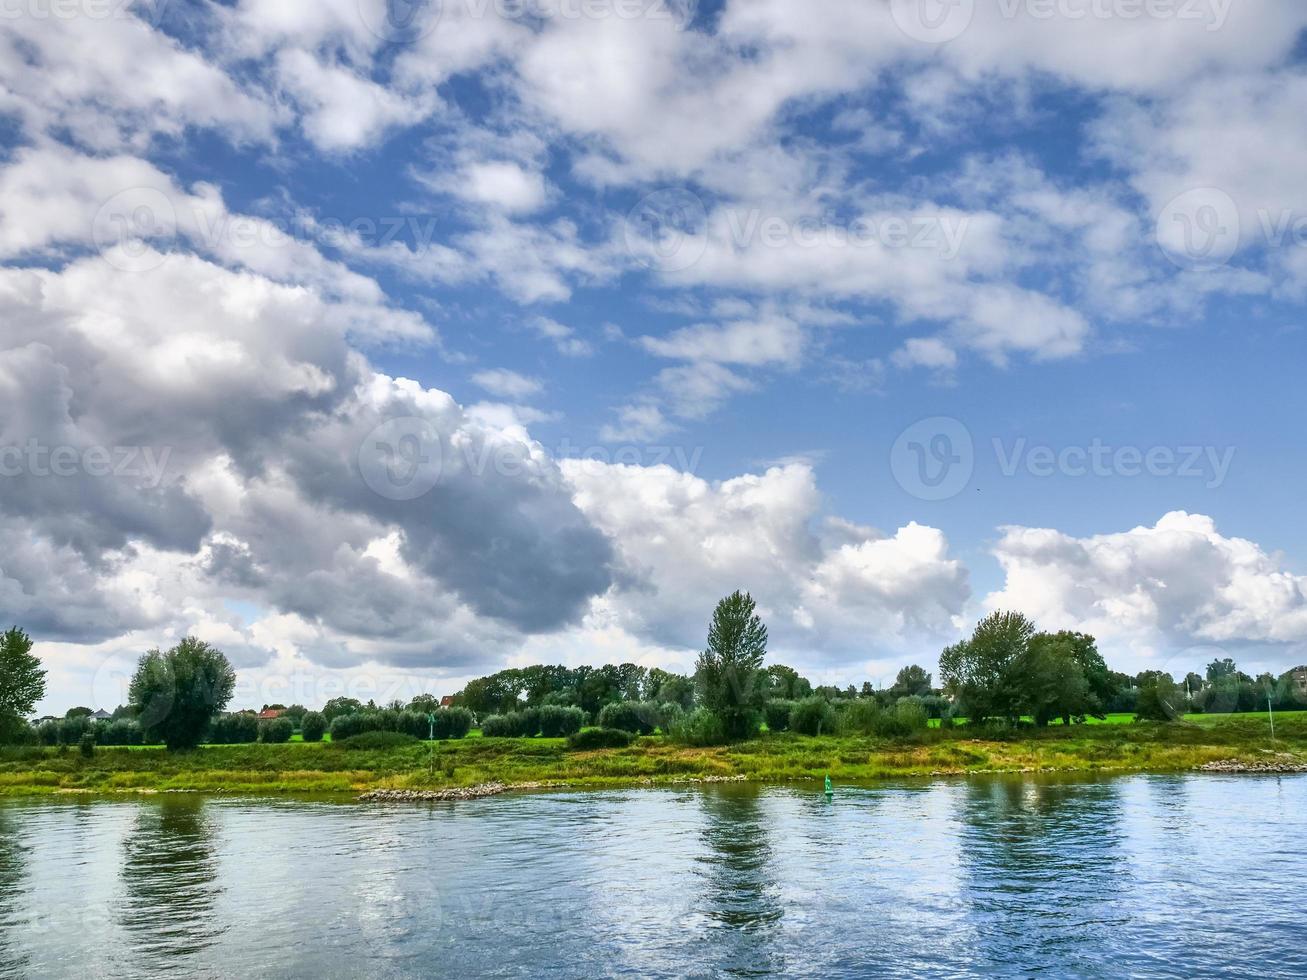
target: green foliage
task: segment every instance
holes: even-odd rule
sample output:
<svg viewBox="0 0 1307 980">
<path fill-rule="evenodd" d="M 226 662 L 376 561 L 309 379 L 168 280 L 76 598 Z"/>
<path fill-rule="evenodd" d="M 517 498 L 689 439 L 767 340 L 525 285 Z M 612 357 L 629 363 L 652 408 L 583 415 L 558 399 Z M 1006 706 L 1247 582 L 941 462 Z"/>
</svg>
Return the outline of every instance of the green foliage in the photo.
<svg viewBox="0 0 1307 980">
<path fill-rule="evenodd" d="M 405 710 L 397 713 L 396 730 L 420 740 L 426 740 L 431 732 L 432 725 L 425 713 L 412 710 Z"/>
<path fill-rule="evenodd" d="M 940 657 L 941 677 L 946 689 L 960 701 L 969 718 L 978 722 L 986 719 L 1003 718 L 1015 725 L 1022 713 L 1022 694 L 1019 675 L 1036 627 L 1021 613 L 995 612 L 979 623 L 970 639 L 946 649 Z"/>
<path fill-rule="evenodd" d="M 726 730 L 719 716 L 705 707 L 693 711 L 671 723 L 668 734 L 671 739 L 680 744 L 698 747 L 721 745 L 728 741 Z"/>
<path fill-rule="evenodd" d="M 580 731 L 584 721 L 584 714 L 580 708 L 568 706 L 546 705 L 540 709 L 540 726 L 541 734 L 546 737 L 563 737 L 572 735 Z"/>
<path fill-rule="evenodd" d="M 791 667 L 780 664 L 775 664 L 766 668 L 765 672 L 769 698 L 796 702 L 812 695 L 812 686 L 808 680 L 802 677 Z"/>
<path fill-rule="evenodd" d="M 80 755 L 84 758 L 91 758 L 95 755 L 96 737 L 93 731 L 88 731 L 83 734 L 79 740 L 78 745 Z"/>
<path fill-rule="evenodd" d="M 517 737 L 518 725 L 516 719 L 511 715 L 492 715 L 484 717 L 481 721 L 480 727 L 483 736 L 489 738 Z"/>
<path fill-rule="evenodd" d="M 473 715 L 468 709 L 456 706 L 446 709 L 441 709 L 436 712 L 435 736 L 438 740 L 459 739 L 465 738 L 473 726 Z"/>
<path fill-rule="evenodd" d="M 99 723 L 95 726 L 95 736 L 98 744 L 106 746 L 130 746 L 143 744 L 143 734 L 138 724 L 134 720 L 123 718 Z"/>
<path fill-rule="evenodd" d="M 918 665 L 911 665 L 901 669 L 898 673 L 894 684 L 889 691 L 894 699 L 907 696 L 925 696 L 931 694 L 931 675 Z"/>
<path fill-rule="evenodd" d="M 790 726 L 790 718 L 796 702 L 782 699 L 773 699 L 767 701 L 764 706 L 764 715 L 766 726 L 770 732 L 782 732 L 788 730 Z"/>
<path fill-rule="evenodd" d="M 258 742 L 270 744 L 279 744 L 289 742 L 294 732 L 294 724 L 290 719 L 284 716 L 280 716 L 276 718 L 263 720 L 258 723 Z"/>
<path fill-rule="evenodd" d="M 46 672 L 41 668 L 39 659 L 31 653 L 33 642 L 28 635 L 15 626 L 0 635 L 0 739 L 6 742 L 16 742 L 30 738 L 30 729 L 25 720 L 32 712 L 36 703 L 46 694 Z"/>
<path fill-rule="evenodd" d="M 76 706 L 69 709 L 65 714 L 64 718 L 86 717 L 88 718 L 95 713 L 91 708 L 83 706 Z"/>
<path fill-rule="evenodd" d="M 42 745 L 51 746 L 58 744 L 60 725 L 57 720 L 47 720 L 40 723 L 36 728 L 38 739 Z"/>
<path fill-rule="evenodd" d="M 1182 693 L 1169 674 L 1156 673 L 1148 678 L 1139 689 L 1136 711 L 1136 719 L 1142 721 L 1171 722 L 1182 716 L 1184 699 Z"/>
<path fill-rule="evenodd" d="M 307 742 L 320 742 L 326 732 L 327 722 L 324 714 L 316 711 L 308 711 L 302 716 L 300 724 L 302 741 Z"/>
<path fill-rule="evenodd" d="M 600 728 L 614 728 L 640 735 L 650 735 L 660 723 L 660 712 L 658 706 L 649 702 L 614 702 L 604 706 L 595 721 Z"/>
<path fill-rule="evenodd" d="M 797 702 L 790 716 L 790 729 L 797 733 L 806 735 L 833 734 L 836 727 L 836 714 L 829 702 L 825 698 L 815 695 Z"/>
<path fill-rule="evenodd" d="M 193 637 L 187 637 L 165 654 L 155 649 L 142 657 L 130 687 L 130 701 L 137 709 L 137 718 L 148 738 L 161 741 L 171 750 L 191 748 L 199 744 L 214 714 L 224 709 L 230 700 L 235 686 L 235 673 L 227 659 L 220 651 Z"/>
<path fill-rule="evenodd" d="M 840 733 L 868 735 L 877 733 L 877 726 L 881 719 L 882 711 L 876 700 L 869 698 L 860 698 L 842 703 L 837 713 L 837 726 Z"/>
<path fill-rule="evenodd" d="M 356 713 L 363 710 L 363 705 L 357 699 L 345 697 L 337 697 L 326 702 L 322 712 L 329 726 L 339 716 Z"/>
<path fill-rule="evenodd" d="M 581 751 L 609 748 L 624 748 L 630 745 L 634 737 L 631 733 L 619 729 L 599 728 L 591 728 L 575 733 L 567 738 L 567 749 Z"/>
<path fill-rule="evenodd" d="M 216 715 L 212 720 L 207 740 L 214 744 L 242 744 L 255 742 L 259 735 L 259 724 L 255 715 L 247 712 L 227 713 Z"/>
<path fill-rule="evenodd" d="M 728 739 L 740 739 L 756 734 L 761 720 L 761 711 L 770 686 L 761 675 L 767 644 L 767 629 L 755 613 L 756 605 L 750 595 L 738 591 L 718 602 L 709 628 L 707 648 L 697 659 L 696 681 L 703 706 L 719 716 Z"/>
<path fill-rule="evenodd" d="M 395 730 L 391 717 L 382 711 L 365 711 L 338 714 L 330 723 L 329 730 L 333 743 L 347 739 L 364 733 Z"/>
<path fill-rule="evenodd" d="M 394 731 L 374 730 L 350 736 L 337 742 L 333 734 L 331 746 L 349 751 L 371 751 L 384 750 L 419 744 L 419 740 L 410 735 Z"/>
</svg>

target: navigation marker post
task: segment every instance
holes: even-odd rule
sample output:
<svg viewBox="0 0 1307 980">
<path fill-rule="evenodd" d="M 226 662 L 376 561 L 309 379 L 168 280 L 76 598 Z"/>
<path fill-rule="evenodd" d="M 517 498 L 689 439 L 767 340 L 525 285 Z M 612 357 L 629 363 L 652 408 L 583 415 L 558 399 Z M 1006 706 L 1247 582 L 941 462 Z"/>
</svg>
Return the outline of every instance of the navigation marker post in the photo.
<svg viewBox="0 0 1307 980">
<path fill-rule="evenodd" d="M 833 797 L 833 789 L 830 777 L 828 773 L 825 778 L 824 795 L 829 802 Z"/>
</svg>

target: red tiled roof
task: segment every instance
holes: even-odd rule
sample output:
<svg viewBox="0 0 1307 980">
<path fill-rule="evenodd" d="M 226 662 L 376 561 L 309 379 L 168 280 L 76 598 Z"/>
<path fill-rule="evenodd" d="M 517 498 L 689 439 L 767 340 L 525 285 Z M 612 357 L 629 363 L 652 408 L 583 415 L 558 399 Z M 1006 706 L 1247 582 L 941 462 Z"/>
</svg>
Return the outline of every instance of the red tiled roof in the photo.
<svg viewBox="0 0 1307 980">
<path fill-rule="evenodd" d="M 261 711 L 258 715 L 259 720 L 270 720 L 280 717 L 284 712 L 279 709 L 269 709 Z"/>
</svg>

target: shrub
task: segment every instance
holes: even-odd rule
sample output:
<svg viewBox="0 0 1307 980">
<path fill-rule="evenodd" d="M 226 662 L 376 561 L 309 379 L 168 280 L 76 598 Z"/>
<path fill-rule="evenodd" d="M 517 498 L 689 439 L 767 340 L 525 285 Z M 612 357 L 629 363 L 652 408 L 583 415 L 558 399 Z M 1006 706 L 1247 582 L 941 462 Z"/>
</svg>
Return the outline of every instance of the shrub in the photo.
<svg viewBox="0 0 1307 980">
<path fill-rule="evenodd" d="M 836 718 L 834 711 L 826 700 L 819 696 L 813 696 L 799 702 L 792 711 L 790 719 L 790 727 L 792 731 L 806 735 L 831 734 L 835 730 Z"/>
<path fill-rule="evenodd" d="M 613 728 L 641 735 L 651 735 L 659 722 L 659 711 L 656 705 L 645 702 L 613 702 L 603 706 L 596 719 L 596 724 L 601 728 Z"/>
<path fill-rule="evenodd" d="M 388 731 L 395 732 L 392 716 L 398 717 L 396 712 L 371 711 L 360 711 L 336 716 L 330 724 L 329 730 L 333 741 L 343 740 L 358 735 L 370 732 Z"/>
<path fill-rule="evenodd" d="M 909 735 L 927 730 L 929 724 L 929 711 L 919 698 L 904 698 L 898 703 L 894 710 L 895 721 L 903 735 Z"/>
<path fill-rule="evenodd" d="M 882 711 L 878 703 L 870 698 L 864 699 L 860 698 L 844 703 L 838 713 L 838 727 L 842 733 L 866 735 L 876 733 L 881 722 Z"/>
<path fill-rule="evenodd" d="M 290 718 L 283 717 L 259 721 L 258 728 L 258 740 L 263 743 L 270 744 L 281 744 L 289 741 L 294 731 L 294 725 Z"/>
<path fill-rule="evenodd" d="M 256 742 L 259 732 L 257 719 L 253 714 L 243 713 L 219 714 L 211 722 L 208 740 L 215 744 L 240 744 Z"/>
<path fill-rule="evenodd" d="M 347 737 L 337 743 L 333 734 L 333 744 L 345 750 L 363 751 L 383 750 L 419 744 L 419 740 L 410 735 L 393 731 L 374 730 Z M 343 717 L 350 716 L 339 716 L 336 721 Z"/>
<path fill-rule="evenodd" d="M 321 741 L 326 730 L 327 723 L 324 715 L 316 711 L 308 711 L 301 717 L 301 734 L 304 742 L 317 742 Z"/>
<path fill-rule="evenodd" d="M 78 745 L 83 735 L 87 733 L 91 724 L 86 716 L 76 715 L 69 718 L 65 718 L 57 722 L 58 728 L 58 741 L 64 745 Z"/>
<path fill-rule="evenodd" d="M 461 707 L 453 707 L 446 709 L 442 709 L 435 712 L 436 719 L 435 734 L 437 739 L 460 739 L 466 737 L 473 724 L 473 715 L 468 709 Z"/>
<path fill-rule="evenodd" d="M 540 711 L 536 708 L 527 708 L 515 713 L 515 721 L 518 737 L 531 738 L 540 733 Z"/>
<path fill-rule="evenodd" d="M 426 740 L 431 733 L 432 724 L 423 712 L 407 711 L 400 712 L 397 721 L 397 730 L 420 740 Z"/>
<path fill-rule="evenodd" d="M 546 705 L 540 709 L 540 730 L 542 735 L 546 737 L 560 737 L 572 735 L 580 731 L 584 718 L 584 713 L 580 708 L 555 705 Z"/>
<path fill-rule="evenodd" d="M 685 716 L 686 712 L 680 703 L 669 701 L 658 705 L 658 726 L 665 735 L 669 733 L 674 725 L 678 724 Z"/>
<path fill-rule="evenodd" d="M 103 722 L 96 726 L 96 733 L 97 744 L 109 746 L 125 746 L 142 744 L 143 736 L 139 725 L 131 719 L 119 719 L 114 721 Z"/>
<path fill-rule="evenodd" d="M 623 730 L 607 728 L 592 728 L 572 734 L 567 740 L 567 747 L 572 750 L 590 750 L 606 748 L 623 748 L 629 746 L 633 738 L 632 734 Z"/>
<path fill-rule="evenodd" d="M 790 718 L 796 702 L 780 699 L 773 699 L 765 703 L 764 710 L 764 717 L 767 728 L 772 732 L 780 732 L 788 730 L 790 726 Z"/>
<path fill-rule="evenodd" d="M 515 737 L 517 733 L 517 723 L 511 715 L 490 715 L 481 720 L 481 732 L 484 737 Z"/>
<path fill-rule="evenodd" d="M 722 720 L 715 713 L 704 708 L 698 708 L 671 724 L 668 734 L 671 739 L 679 743 L 692 746 L 706 746 L 724 744 L 727 740 L 727 732 Z"/>
<path fill-rule="evenodd" d="M 81 737 L 78 744 L 80 754 L 85 758 L 89 758 L 94 756 L 96 741 L 95 734 L 91 731 L 85 731 Z"/>
<path fill-rule="evenodd" d="M 51 746 L 58 744 L 59 738 L 60 725 L 58 721 L 52 720 L 47 720 L 36 726 L 36 732 L 39 740 L 42 745 Z"/>
</svg>

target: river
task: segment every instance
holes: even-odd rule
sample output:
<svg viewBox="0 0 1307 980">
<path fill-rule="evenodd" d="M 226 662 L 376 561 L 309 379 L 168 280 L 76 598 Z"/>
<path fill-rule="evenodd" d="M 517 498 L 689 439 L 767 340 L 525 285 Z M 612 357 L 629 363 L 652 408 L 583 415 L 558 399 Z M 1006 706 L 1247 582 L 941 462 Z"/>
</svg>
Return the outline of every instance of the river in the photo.
<svg viewBox="0 0 1307 980">
<path fill-rule="evenodd" d="M 842 789 L 828 803 L 816 788 L 732 786 L 509 795 L 455 804 L 369 805 L 340 801 L 258 801 L 175 795 L 108 801 L 0 801 L 0 975 L 28 977 L 670 976 L 1307 976 L 1307 777 L 1191 775 L 1062 780 L 993 777 Z"/>
</svg>

